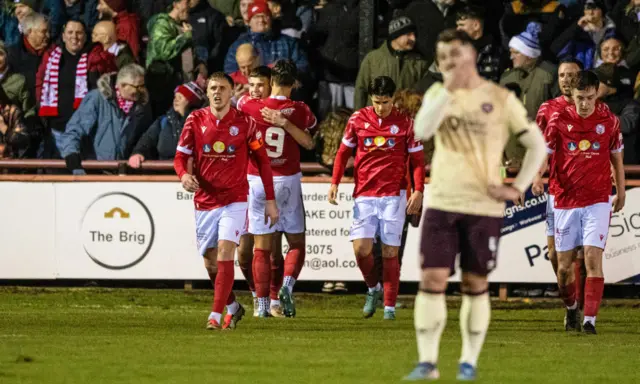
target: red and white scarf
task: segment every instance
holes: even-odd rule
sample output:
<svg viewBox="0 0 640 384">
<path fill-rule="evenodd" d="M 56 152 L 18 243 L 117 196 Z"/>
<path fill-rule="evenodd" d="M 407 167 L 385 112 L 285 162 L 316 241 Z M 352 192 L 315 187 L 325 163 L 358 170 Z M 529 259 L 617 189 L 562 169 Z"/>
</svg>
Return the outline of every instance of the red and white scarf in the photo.
<svg viewBox="0 0 640 384">
<path fill-rule="evenodd" d="M 63 52 L 61 47 L 56 47 L 52 52 L 48 59 L 46 66 L 44 79 L 42 89 L 39 114 L 41 116 L 58 116 L 58 101 L 59 79 L 60 61 Z M 74 109 L 78 108 L 82 100 L 88 92 L 88 80 L 87 76 L 88 60 L 88 53 L 83 53 L 78 62 L 76 70 L 74 97 Z"/>
<path fill-rule="evenodd" d="M 119 108 L 126 114 L 124 115 L 128 115 L 134 103 L 133 101 L 125 100 L 121 95 L 120 91 L 118 87 L 116 87 L 116 95 Z"/>
</svg>

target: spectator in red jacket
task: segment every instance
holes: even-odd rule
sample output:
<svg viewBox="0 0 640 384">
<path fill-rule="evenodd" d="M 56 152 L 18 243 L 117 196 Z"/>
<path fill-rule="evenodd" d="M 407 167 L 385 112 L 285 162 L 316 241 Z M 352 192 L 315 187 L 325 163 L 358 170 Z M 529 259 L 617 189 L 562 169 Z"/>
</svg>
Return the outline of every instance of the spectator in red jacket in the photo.
<svg viewBox="0 0 640 384">
<path fill-rule="evenodd" d="M 131 50 L 136 60 L 138 59 L 140 51 L 140 19 L 137 14 L 126 11 L 126 0 L 99 0 L 97 10 L 99 11 L 101 20 L 111 20 L 115 23 L 117 40 L 126 42 Z"/>
</svg>

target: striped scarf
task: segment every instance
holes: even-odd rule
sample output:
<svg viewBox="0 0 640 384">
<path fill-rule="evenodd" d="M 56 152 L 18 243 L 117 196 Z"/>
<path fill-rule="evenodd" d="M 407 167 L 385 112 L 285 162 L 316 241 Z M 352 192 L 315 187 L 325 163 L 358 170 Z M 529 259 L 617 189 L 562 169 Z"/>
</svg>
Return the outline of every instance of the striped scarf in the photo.
<svg viewBox="0 0 640 384">
<path fill-rule="evenodd" d="M 56 47 L 52 52 L 48 59 L 46 66 L 40 103 L 39 115 L 45 117 L 58 116 L 58 100 L 60 61 L 63 52 L 61 47 Z M 87 65 L 88 65 L 88 54 L 84 53 L 81 56 L 76 69 L 74 103 L 74 110 L 78 108 L 82 100 L 88 92 Z"/>
<path fill-rule="evenodd" d="M 134 103 L 133 101 L 125 100 L 121 95 L 120 91 L 118 87 L 116 87 L 116 93 L 117 101 L 119 108 L 123 111 L 125 115 L 128 115 Z"/>
</svg>

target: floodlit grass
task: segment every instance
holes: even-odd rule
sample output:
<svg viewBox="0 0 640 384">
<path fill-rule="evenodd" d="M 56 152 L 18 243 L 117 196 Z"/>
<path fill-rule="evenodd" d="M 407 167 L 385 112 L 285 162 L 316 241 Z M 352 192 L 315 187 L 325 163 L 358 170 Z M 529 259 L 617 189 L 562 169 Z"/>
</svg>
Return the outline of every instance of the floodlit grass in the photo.
<svg viewBox="0 0 640 384">
<path fill-rule="evenodd" d="M 364 295 L 339 296 L 307 295 L 298 297 L 298 317 L 294 319 L 256 319 L 248 317 L 232 332 L 207 331 L 203 328 L 210 309 L 211 294 L 207 291 L 186 292 L 175 290 L 0 288 L 0 383 L 134 383 L 138 384 L 155 383 L 395 383 L 413 368 L 416 356 L 412 316 L 412 309 L 399 309 L 396 322 L 383 322 L 381 310 L 371 319 L 362 319 L 360 314 Z M 562 329 L 563 312 L 556 303 L 494 303 L 491 326 L 479 365 L 480 383 L 640 383 L 639 365 L 640 325 L 636 301 L 609 301 L 601 310 L 597 325 L 599 335 L 566 334 Z M 460 346 L 457 316 L 459 302 L 451 299 L 448 322 L 441 348 L 441 382 L 454 382 Z M 240 300 L 251 313 L 251 297 L 240 294 Z M 407 304 L 412 305 L 412 298 L 405 298 Z"/>
</svg>

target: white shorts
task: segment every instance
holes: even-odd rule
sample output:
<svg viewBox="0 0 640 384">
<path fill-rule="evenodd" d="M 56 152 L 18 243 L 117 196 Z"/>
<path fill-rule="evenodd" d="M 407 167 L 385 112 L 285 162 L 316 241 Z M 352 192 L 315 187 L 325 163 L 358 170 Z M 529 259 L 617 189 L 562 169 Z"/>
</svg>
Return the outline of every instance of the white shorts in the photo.
<svg viewBox="0 0 640 384">
<path fill-rule="evenodd" d="M 218 241 L 223 240 L 234 241 L 237 245 L 246 225 L 248 204 L 245 202 L 238 202 L 226 206 L 207 211 L 202 211 L 196 210 L 195 214 L 196 220 L 196 226 L 197 246 L 200 253 L 203 257 L 207 249 L 218 247 Z"/>
<path fill-rule="evenodd" d="M 581 245 L 588 246 L 592 246 L 604 249 L 607 240 L 611 214 L 611 203 L 598 203 L 583 208 L 563 209 L 554 209 L 555 219 L 554 223 L 555 229 L 555 240 L 556 250 L 561 252 L 565 251 L 569 251 Z"/>
<path fill-rule="evenodd" d="M 554 237 L 554 196 L 549 194 L 547 195 L 546 218 L 546 237 Z"/>
<path fill-rule="evenodd" d="M 293 234 L 305 233 L 305 213 L 302 199 L 301 182 L 301 173 L 290 176 L 274 176 L 274 189 L 276 198 L 276 202 L 279 212 L 279 222 L 272 228 L 270 228 L 270 222 L 265 225 L 264 218 L 266 199 L 263 183 L 259 176 L 249 175 L 248 178 L 250 188 L 248 215 L 248 233 L 255 235 L 260 235 L 273 233 L 277 231 Z"/>
<path fill-rule="evenodd" d="M 375 238 L 379 235 L 383 244 L 391 246 L 400 246 L 406 214 L 406 208 L 407 204 L 406 191 L 401 191 L 399 196 L 371 197 L 360 197 L 356 198 L 353 212 L 354 220 L 351 227 L 349 240 Z"/>
</svg>

